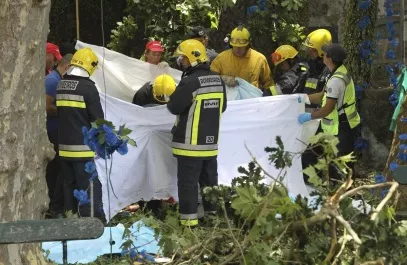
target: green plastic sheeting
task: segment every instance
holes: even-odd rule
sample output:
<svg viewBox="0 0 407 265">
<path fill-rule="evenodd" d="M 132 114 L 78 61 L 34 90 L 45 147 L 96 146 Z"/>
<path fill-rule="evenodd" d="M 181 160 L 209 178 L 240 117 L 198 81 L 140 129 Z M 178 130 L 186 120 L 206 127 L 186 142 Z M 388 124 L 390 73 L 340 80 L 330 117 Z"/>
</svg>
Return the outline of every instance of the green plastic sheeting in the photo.
<svg viewBox="0 0 407 265">
<path fill-rule="evenodd" d="M 400 111 L 405 95 L 407 87 L 407 76 L 406 72 L 407 72 L 405 67 L 404 66 L 400 74 L 397 79 L 398 89 L 399 94 L 398 95 L 398 103 L 393 114 L 391 123 L 390 127 L 390 131 L 394 131 L 396 127 L 396 121 Z"/>
</svg>

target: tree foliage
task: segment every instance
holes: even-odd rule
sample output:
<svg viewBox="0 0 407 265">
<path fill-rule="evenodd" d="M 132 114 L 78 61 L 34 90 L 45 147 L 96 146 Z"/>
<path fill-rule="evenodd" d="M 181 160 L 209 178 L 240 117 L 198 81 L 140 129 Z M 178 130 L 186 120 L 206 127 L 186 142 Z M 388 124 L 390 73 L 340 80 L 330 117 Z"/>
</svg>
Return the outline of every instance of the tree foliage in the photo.
<svg viewBox="0 0 407 265">
<path fill-rule="evenodd" d="M 111 39 L 109 47 L 119 52 L 136 57 L 140 57 L 144 51 L 144 47 L 149 39 L 161 40 L 165 47 L 171 51 L 175 49 L 178 44 L 190 31 L 192 27 L 200 25 L 209 28 L 216 28 L 218 23 L 217 19 L 222 9 L 227 6 L 234 3 L 230 0 L 207 0 L 201 1 L 189 0 L 185 1 L 173 0 L 164 0 L 146 1 L 128 0 L 125 12 L 127 15 L 118 25 L 117 29 L 112 32 Z M 131 18 L 134 18 L 134 22 L 129 23 Z"/>
<path fill-rule="evenodd" d="M 212 29 L 210 42 L 209 46 L 214 48 L 219 52 L 225 48 L 224 37 L 229 33 L 241 22 L 250 30 L 254 48 L 266 54 L 271 54 L 274 49 L 283 44 L 291 44 L 295 46 L 305 37 L 302 33 L 303 27 L 298 19 L 303 11 L 305 0 L 290 0 L 280 1 L 272 0 L 262 1 L 240 0 L 235 1 L 229 0 L 210 0 L 198 1 L 194 0 L 180 1 L 158 0 L 148 2 L 132 0 L 128 0 L 125 12 L 127 15 L 112 33 L 109 47 L 117 51 L 131 56 L 140 57 L 144 50 L 144 46 L 149 39 L 161 40 L 169 53 L 173 51 L 181 40 L 185 39 L 193 26 L 202 26 Z M 130 22 L 130 18 L 134 18 L 134 22 Z"/>
<path fill-rule="evenodd" d="M 76 21 L 75 0 L 51 0 L 50 23 L 50 31 L 47 40 L 59 44 L 66 42 L 72 42 L 76 41 Z M 79 4 L 80 40 L 82 41 L 96 45 L 102 45 L 101 16 L 101 0 L 80 0 Z M 109 32 L 116 27 L 116 23 L 123 17 L 126 4 L 126 0 L 114 0 L 116 1 L 103 0 L 103 5 L 104 9 L 103 16 L 105 35 L 105 43 L 109 43 Z"/>
<path fill-rule="evenodd" d="M 352 188 L 353 180 L 345 175 L 350 172 L 342 162 L 352 160 L 351 156 L 337 157 L 336 138 L 325 134 L 318 134 L 311 141 L 324 149 L 324 153 L 312 169 L 325 172 L 325 177 L 318 182 L 314 181 L 316 190 L 311 198 L 295 197 L 289 194 L 283 183 L 285 169 L 297 155 L 285 151 L 281 140 L 277 138 L 277 146 L 265 150 L 270 154 L 269 161 L 282 171 L 277 177 L 265 172 L 254 156 L 252 162 L 246 167 L 239 168 L 240 176 L 234 179 L 230 187 L 221 185 L 214 188 L 204 188 L 204 197 L 217 203 L 219 207 L 218 215 L 205 217 L 198 228 L 190 229 L 179 225 L 177 210 L 169 206 L 164 208 L 165 217 L 158 219 L 149 214 L 139 214 L 129 217 L 126 221 L 130 224 L 139 219 L 155 230 L 157 239 L 166 257 L 174 257 L 169 264 L 291 264 L 406 264 L 407 256 L 403 251 L 407 244 L 407 222 L 403 221 L 399 222 L 394 219 L 394 207 L 397 201 L 391 199 L 398 186 L 395 182 L 367 185 L 362 185 Z M 344 175 L 343 181 L 333 187 L 327 175 L 329 164 L 335 164 Z M 379 190 L 388 186 L 392 187 L 384 198 L 376 196 Z M 132 242 L 128 241 L 122 247 L 126 249 L 132 249 Z M 360 204 L 356 204 L 351 199 L 362 199 Z"/>
</svg>

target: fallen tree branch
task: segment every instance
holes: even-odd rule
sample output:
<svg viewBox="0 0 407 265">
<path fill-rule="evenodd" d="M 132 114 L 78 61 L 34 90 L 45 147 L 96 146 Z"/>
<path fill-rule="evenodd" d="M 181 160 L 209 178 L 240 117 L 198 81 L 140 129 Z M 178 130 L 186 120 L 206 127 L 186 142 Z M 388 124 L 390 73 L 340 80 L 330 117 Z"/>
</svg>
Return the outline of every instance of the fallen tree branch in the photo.
<svg viewBox="0 0 407 265">
<path fill-rule="evenodd" d="M 335 257 L 335 258 L 332 264 L 330 265 L 336 265 L 338 261 L 339 263 L 339 258 L 344 250 L 347 242 L 348 242 L 347 237 L 346 239 L 347 231 L 348 230 L 344 229 L 343 242 L 342 241 L 341 247 L 339 251 Z"/>
<path fill-rule="evenodd" d="M 329 215 L 325 212 L 321 210 L 323 210 L 322 207 L 320 212 L 319 212 L 315 215 L 311 217 L 304 220 L 301 220 L 294 222 L 290 225 L 288 230 L 293 231 L 300 230 L 304 230 L 307 228 L 321 223 L 327 219 Z"/>
<path fill-rule="evenodd" d="M 349 169 L 347 180 L 343 183 L 335 193 L 330 199 L 329 201 L 332 203 L 337 204 L 340 202 L 340 199 L 345 192 L 351 187 L 353 183 L 352 175 L 352 171 L 353 170 Z"/>
<path fill-rule="evenodd" d="M 245 147 L 248 152 L 252 158 L 253 162 L 259 167 L 264 174 L 273 180 L 278 183 L 287 190 L 286 186 L 279 180 L 271 175 L 265 170 L 264 169 L 259 163 L 247 146 L 245 143 Z"/>
<path fill-rule="evenodd" d="M 239 251 L 236 251 L 221 263 L 218 265 L 225 265 L 229 264 L 237 258 L 239 254 Z"/>
<path fill-rule="evenodd" d="M 225 218 L 227 223 L 230 234 L 230 235 L 237 246 L 239 250 L 242 257 L 243 262 L 245 265 L 247 264 L 246 261 L 242 247 L 238 241 L 237 240 L 233 233 L 233 231 L 230 224 L 227 214 L 224 202 L 222 204 L 222 208 L 224 215 Z"/>
<path fill-rule="evenodd" d="M 362 242 L 358 235 L 356 233 L 351 226 L 348 221 L 347 221 L 340 215 L 336 215 L 335 217 L 345 228 L 352 237 L 354 239 L 355 243 L 360 244 L 358 245 L 362 244 Z"/>
<path fill-rule="evenodd" d="M 375 261 L 369 261 L 359 264 L 360 265 L 385 265 L 384 261 L 386 260 L 380 259 L 379 259 Z"/>
<path fill-rule="evenodd" d="M 322 264 L 324 265 L 329 263 L 335 255 L 335 254 L 337 247 L 337 232 L 336 219 L 331 219 L 331 242 L 330 249 L 328 254 L 324 260 Z"/>
<path fill-rule="evenodd" d="M 397 182 L 392 182 L 391 181 L 392 185 L 390 189 L 383 200 L 381 201 L 377 207 L 373 212 L 370 219 L 371 221 L 375 221 L 378 215 L 382 209 L 390 199 L 393 195 L 393 194 L 397 189 L 399 185 Z"/>
<path fill-rule="evenodd" d="M 394 185 L 392 184 L 395 183 L 399 184 L 397 182 L 384 182 L 386 183 L 372 184 L 368 185 L 364 185 L 360 186 L 348 191 L 341 196 L 340 195 L 339 201 L 340 201 L 346 198 L 356 194 L 358 192 L 365 189 L 369 189 L 380 188 L 390 186 Z"/>
<path fill-rule="evenodd" d="M 205 245 L 214 240 L 223 238 L 223 236 L 219 235 L 215 235 L 207 239 L 200 244 L 198 244 L 188 249 L 181 254 L 184 256 L 186 256 L 191 254 L 195 251 L 200 248 L 204 245 Z"/>
</svg>

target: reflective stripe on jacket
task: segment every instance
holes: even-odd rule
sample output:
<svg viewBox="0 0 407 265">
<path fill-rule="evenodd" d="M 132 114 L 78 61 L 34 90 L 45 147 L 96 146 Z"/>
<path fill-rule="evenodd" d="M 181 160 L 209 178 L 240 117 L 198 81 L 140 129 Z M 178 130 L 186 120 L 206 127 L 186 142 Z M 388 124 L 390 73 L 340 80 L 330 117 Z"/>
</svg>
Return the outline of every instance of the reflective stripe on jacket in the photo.
<svg viewBox="0 0 407 265">
<path fill-rule="evenodd" d="M 323 91 L 330 73 L 329 68 L 324 65 L 322 57 L 316 59 L 310 60 L 306 63 L 308 63 L 308 69 L 307 78 L 304 85 L 303 91 L 302 93 L 309 95 Z M 309 104 L 311 105 L 306 104 L 306 108 L 310 110 L 315 110 L 318 106 L 318 104 Z"/>
<path fill-rule="evenodd" d="M 307 72 L 307 66 L 302 63 L 297 63 L 288 71 L 281 75 L 281 77 L 277 80 L 275 85 L 270 86 L 269 90 L 265 89 L 262 96 L 268 96 L 272 95 L 272 96 L 285 94 L 302 93 L 303 86 L 306 78 Z"/>
<path fill-rule="evenodd" d="M 217 156 L 218 152 L 218 144 L 220 121 L 222 113 L 226 108 L 226 90 L 225 85 L 220 76 L 210 71 L 208 64 L 203 64 L 192 68 L 186 74 L 187 76 L 182 78 L 174 93 L 170 97 L 167 107 L 171 113 L 177 115 L 176 122 L 172 131 L 173 135 L 172 148 L 174 155 L 201 158 Z"/>
<path fill-rule="evenodd" d="M 57 88 L 56 103 L 58 114 L 59 123 L 58 132 L 59 156 L 63 159 L 74 159 L 78 160 L 91 159 L 96 155 L 88 146 L 84 144 L 84 136 L 82 132 L 83 125 L 89 129 L 91 127 L 91 123 L 104 116 L 102 107 L 100 101 L 99 94 L 93 81 L 86 77 L 80 77 L 71 75 L 67 75 L 64 79 L 59 82 Z"/>
<path fill-rule="evenodd" d="M 339 112 L 343 109 L 346 115 L 347 120 L 351 129 L 355 128 L 356 126 L 360 124 L 360 117 L 357 111 L 356 106 L 355 87 L 352 78 L 348 74 L 347 68 L 343 65 L 338 68 L 330 78 L 328 82 L 333 78 L 341 78 L 345 83 L 346 88 L 343 97 L 343 105 L 338 109 L 337 103 L 331 113 L 327 116 L 321 120 L 321 127 L 324 132 L 333 134 L 334 135 L 338 135 L 339 131 Z M 326 91 L 322 101 L 322 106 L 326 105 Z"/>
</svg>

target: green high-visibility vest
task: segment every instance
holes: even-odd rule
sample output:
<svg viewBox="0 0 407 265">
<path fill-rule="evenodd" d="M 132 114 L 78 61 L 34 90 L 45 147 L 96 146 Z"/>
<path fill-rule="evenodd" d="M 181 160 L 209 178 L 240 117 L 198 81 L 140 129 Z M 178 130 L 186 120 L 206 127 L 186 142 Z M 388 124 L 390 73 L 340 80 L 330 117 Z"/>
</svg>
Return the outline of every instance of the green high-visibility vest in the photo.
<svg viewBox="0 0 407 265">
<path fill-rule="evenodd" d="M 356 102 L 355 89 L 354 84 L 352 78 L 348 74 L 347 68 L 343 65 L 338 68 L 330 78 L 327 83 L 328 85 L 332 78 L 340 78 L 344 81 L 346 86 L 343 100 L 343 104 L 338 110 L 338 105 L 336 104 L 332 112 L 327 116 L 321 120 L 321 127 L 325 133 L 329 133 L 334 135 L 338 135 L 339 131 L 339 111 L 343 109 L 345 113 L 351 129 L 356 128 L 355 127 L 360 124 L 360 117 L 357 111 L 356 106 Z M 326 96 L 327 94 L 325 90 L 324 96 L 322 102 L 322 106 L 325 106 L 326 102 Z"/>
</svg>

